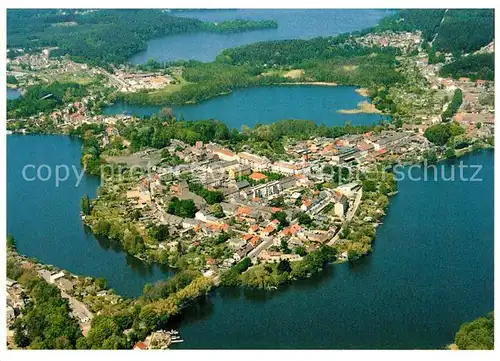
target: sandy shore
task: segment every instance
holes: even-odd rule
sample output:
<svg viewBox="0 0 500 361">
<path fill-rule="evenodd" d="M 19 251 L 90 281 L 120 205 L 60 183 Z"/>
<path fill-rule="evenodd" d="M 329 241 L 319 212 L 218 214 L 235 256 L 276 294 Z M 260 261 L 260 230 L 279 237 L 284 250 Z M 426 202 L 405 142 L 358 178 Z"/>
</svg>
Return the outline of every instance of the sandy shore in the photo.
<svg viewBox="0 0 500 361">
<path fill-rule="evenodd" d="M 382 112 L 376 108 L 375 105 L 366 101 L 365 101 L 358 103 L 358 108 L 356 109 L 344 109 L 338 110 L 338 113 L 345 114 L 356 114 L 361 113 L 378 114 Z"/>
<path fill-rule="evenodd" d="M 354 90 L 356 91 L 355 92 L 364 97 L 369 97 L 370 93 L 369 94 L 369 89 L 365 88 L 358 88 Z"/>
</svg>

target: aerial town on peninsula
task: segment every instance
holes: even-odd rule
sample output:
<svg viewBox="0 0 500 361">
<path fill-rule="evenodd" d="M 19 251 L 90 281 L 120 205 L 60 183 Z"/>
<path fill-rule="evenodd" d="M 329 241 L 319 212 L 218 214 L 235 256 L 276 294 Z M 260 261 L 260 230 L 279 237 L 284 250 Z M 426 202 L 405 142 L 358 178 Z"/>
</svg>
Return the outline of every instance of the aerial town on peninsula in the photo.
<svg viewBox="0 0 500 361">
<path fill-rule="evenodd" d="M 404 80 L 389 84 L 361 84 L 355 91 L 366 99 L 355 109 L 340 111 L 347 114 L 370 113 L 382 115 L 385 119 L 374 125 L 344 125 L 330 128 L 307 121 L 290 119 L 234 131 L 218 120 L 185 121 L 168 106 L 163 106 L 157 114 L 144 118 L 128 114 L 106 114 L 103 109 L 131 95 L 156 97 L 158 93 L 173 94 L 190 86 L 181 63 L 167 66 L 97 65 L 49 55 L 58 47 L 28 52 L 21 48 L 7 50 L 16 53 L 7 60 L 8 87 L 21 92 L 20 100 L 9 101 L 7 127 L 9 134 L 66 134 L 83 139 L 81 164 L 89 174 L 100 176 L 101 182 L 95 198 L 85 195 L 81 200 L 80 219 L 95 234 L 119 243 L 128 254 L 148 263 L 156 263 L 175 269 L 179 277 L 171 282 L 147 287 L 138 301 L 122 297 L 108 288 L 104 280 L 75 275 L 17 254 L 13 239 L 9 247 L 8 262 L 14 269 L 7 283 L 7 314 L 9 345 L 14 348 L 27 341 L 15 333 L 30 299 L 23 273 L 32 272 L 39 279 L 57 288 L 86 339 L 75 344 L 83 348 L 115 348 L 160 349 L 180 341 L 176 331 L 145 324 L 143 315 L 145 308 L 158 318 L 162 313 L 175 314 L 190 300 L 216 286 L 244 286 L 271 290 L 291 281 L 312 276 L 327 262 L 353 261 L 371 252 L 377 229 L 398 186 L 392 167 L 454 158 L 476 149 L 493 148 L 494 124 L 494 81 L 488 77 L 443 75 L 458 58 L 451 52 L 431 52 L 421 31 L 386 30 L 345 36 L 341 46 L 360 48 L 363 53 L 372 48 L 381 54 L 388 49 L 396 49 L 394 72 Z M 103 326 L 92 322 L 96 315 L 126 314 L 134 304 L 141 306 L 140 322 L 129 321 L 120 336 L 128 340 L 100 344 L 91 330 Z M 291 65 L 279 67 L 265 64 L 257 78 L 262 81 L 279 73 L 280 83 L 342 86 L 342 82 L 308 76 L 307 70 Z M 494 40 L 468 56 L 482 57 L 494 54 Z M 47 107 L 30 104 L 24 99 L 47 100 Z M 344 65 L 346 71 L 356 71 L 357 65 Z M 56 84 L 72 84 L 61 92 Z"/>
</svg>

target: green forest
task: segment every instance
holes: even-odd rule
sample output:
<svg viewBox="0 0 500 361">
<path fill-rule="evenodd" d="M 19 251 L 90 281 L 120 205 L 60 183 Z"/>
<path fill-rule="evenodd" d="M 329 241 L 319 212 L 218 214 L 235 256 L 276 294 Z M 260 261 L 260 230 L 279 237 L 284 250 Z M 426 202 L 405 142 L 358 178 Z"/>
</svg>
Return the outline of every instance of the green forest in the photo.
<svg viewBox="0 0 500 361">
<path fill-rule="evenodd" d="M 479 318 L 471 322 L 463 324 L 455 336 L 455 344 L 462 350 L 494 350 L 494 313 L 492 312 L 487 315 Z"/>
<path fill-rule="evenodd" d="M 70 54 L 73 60 L 98 65 L 107 65 L 111 63 L 124 63 L 132 55 L 146 48 L 148 39 L 177 33 L 195 31 L 202 25 L 201 21 L 194 19 L 173 17 L 164 12 L 157 10 L 127 10 L 69 11 L 62 13 L 56 10 L 38 10 L 28 11 L 24 10 L 9 10 L 7 16 L 7 41 L 10 47 L 19 47 L 31 49 L 39 49 L 43 47 L 54 46 L 60 47 L 51 53 L 52 57 Z"/>
<path fill-rule="evenodd" d="M 353 126 L 349 121 L 343 126 L 332 126 L 318 125 L 312 121 L 291 119 L 278 121 L 268 125 L 258 125 L 253 128 L 246 127 L 240 132 L 235 129 L 231 130 L 223 123 L 215 119 L 192 121 L 180 121 L 174 122 L 166 128 L 161 120 L 154 114 L 152 117 L 143 119 L 138 123 L 128 124 L 118 123 L 117 126 L 122 136 L 131 141 L 131 146 L 134 151 L 148 147 L 160 149 L 169 145 L 171 139 L 177 139 L 194 145 L 196 141 L 213 142 L 230 145 L 237 149 L 249 144 L 258 149 L 268 149 L 273 153 L 284 153 L 281 142 L 282 138 L 305 139 L 312 137 L 338 137 L 348 134 L 362 134 L 369 131 L 381 131 L 386 126 L 378 124 Z M 210 203 L 217 202 L 218 195 L 209 194 L 193 186 L 191 190 L 203 197 Z"/>
<path fill-rule="evenodd" d="M 387 86 L 402 81 L 404 77 L 395 70 L 397 50 L 392 49 L 370 48 L 343 44 L 333 45 L 334 40 L 323 38 L 308 40 L 292 40 L 261 42 L 223 51 L 214 62 L 204 63 L 196 61 L 178 62 L 172 65 L 184 66 L 183 77 L 188 83 L 177 91 L 156 96 L 155 93 L 141 92 L 120 94 L 116 99 L 126 103 L 139 104 L 163 104 L 174 105 L 199 102 L 215 96 L 230 93 L 233 89 L 301 81 L 335 82 L 345 85 L 354 85 L 371 87 L 375 84 Z M 293 79 L 282 77 L 283 72 L 290 69 L 304 69 L 303 77 Z"/>
<path fill-rule="evenodd" d="M 23 96 L 7 102 L 7 112 L 8 116 L 13 118 L 37 115 L 41 112 L 47 113 L 63 105 L 80 99 L 87 94 L 87 87 L 77 83 L 63 83 L 55 82 L 50 84 L 37 84 L 29 87 Z"/>
<path fill-rule="evenodd" d="M 439 51 L 455 53 L 468 53 L 472 51 L 477 50 L 491 42 L 494 37 L 494 9 L 451 9 L 445 14 L 444 21 L 437 30 L 437 35 L 433 47 Z"/>
<path fill-rule="evenodd" d="M 310 78 L 315 81 L 336 82 L 347 85 L 353 85 L 368 86 L 374 83 L 389 85 L 401 80 L 401 76 L 393 68 L 397 64 L 395 57 L 398 52 L 394 49 L 371 48 L 344 43 L 343 38 L 316 38 L 309 40 L 285 40 L 262 42 L 225 50 L 217 57 L 217 61 L 237 65 L 247 65 L 264 68 L 279 68 L 284 67 L 305 69 L 304 78 Z"/>
<path fill-rule="evenodd" d="M 495 53 L 489 53 L 487 54 L 482 54 L 470 55 L 466 57 L 463 57 L 458 60 L 443 66 L 440 71 L 440 75 L 443 77 L 448 77 L 450 76 L 457 79 L 461 77 L 467 77 L 473 80 L 480 79 L 494 81 L 494 61 Z"/>
<path fill-rule="evenodd" d="M 26 268 L 14 258 L 8 257 L 7 262 L 7 276 L 17 281 L 25 288 L 30 299 L 21 316 L 14 322 L 14 340 L 18 346 L 29 349 L 130 349 L 137 341 L 142 340 L 153 331 L 159 329 L 167 327 L 167 321 L 173 316 L 179 313 L 184 306 L 196 298 L 207 294 L 213 285 L 211 280 L 201 276 L 198 271 L 188 270 L 181 270 L 167 280 L 153 285 L 145 285 L 142 296 L 136 299 L 127 299 L 119 303 L 100 310 L 101 312 L 92 319 L 91 328 L 86 338 L 83 336 L 77 321 L 70 313 L 71 310 L 66 299 L 62 298 L 59 289 L 55 286 L 47 283 L 39 277 L 33 268 Z M 125 334 L 125 329 L 131 329 L 131 333 Z M 98 310 L 91 310 L 96 314 Z"/>
<path fill-rule="evenodd" d="M 409 9 L 407 10 L 401 10 L 392 15 L 381 20 L 379 25 L 374 29 L 377 31 L 385 31 L 389 30 L 394 31 L 410 31 L 421 30 L 422 32 L 423 39 L 429 42 L 432 40 L 438 29 L 445 11 L 444 9 Z"/>
<path fill-rule="evenodd" d="M 462 103 L 463 99 L 463 95 L 461 90 L 460 89 L 456 89 L 450 103 L 444 112 L 443 111 L 442 117 L 443 121 L 450 121 L 451 119 L 456 113 L 460 107 Z"/>
<path fill-rule="evenodd" d="M 237 32 L 277 27 L 277 23 L 273 21 L 262 21 L 242 20 L 228 21 L 217 24 L 213 23 L 205 23 L 200 20 L 184 17 L 176 17 L 163 10 L 157 9 L 67 10 L 44 9 L 30 10 L 26 9 L 18 10 L 11 9 L 7 13 L 7 41 L 9 48 L 23 48 L 34 51 L 46 47 L 59 47 L 51 52 L 51 56 L 61 56 L 69 54 L 73 60 L 101 66 L 124 63 L 133 55 L 146 49 L 148 40 L 159 37 L 181 33 L 205 31 L 223 33 Z M 17 52 L 12 52 L 13 57 Z"/>
<path fill-rule="evenodd" d="M 442 146 L 446 144 L 451 138 L 455 137 L 464 133 L 465 131 L 458 123 L 454 122 L 450 122 L 448 123 L 443 123 L 434 125 L 426 129 L 424 136 L 431 142 L 438 146 Z"/>
<path fill-rule="evenodd" d="M 472 51 L 477 50 L 491 42 L 494 37 L 494 9 L 451 9 L 447 10 L 441 9 L 409 9 L 399 11 L 388 17 L 383 19 L 374 31 L 383 31 L 387 30 L 398 31 L 408 31 L 421 30 L 424 40 L 428 42 L 432 42 L 433 51 L 450 52 L 456 54 L 468 53 Z"/>
</svg>

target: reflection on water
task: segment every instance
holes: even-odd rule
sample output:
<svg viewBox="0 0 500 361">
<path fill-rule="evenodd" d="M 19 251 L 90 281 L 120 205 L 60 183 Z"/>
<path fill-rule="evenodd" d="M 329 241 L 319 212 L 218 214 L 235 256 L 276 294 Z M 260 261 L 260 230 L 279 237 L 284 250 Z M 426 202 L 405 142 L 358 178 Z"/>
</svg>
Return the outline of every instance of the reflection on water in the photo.
<svg viewBox="0 0 500 361">
<path fill-rule="evenodd" d="M 95 240 L 94 239 L 90 239 L 88 240 L 93 241 L 98 240 L 97 241 L 100 247 L 108 251 L 110 250 L 116 253 L 122 253 L 123 249 L 119 242 L 112 240 L 109 239 L 105 237 L 93 235 L 91 230 L 88 226 L 84 226 L 86 230 L 85 232 L 90 236 L 94 236 Z"/>
<path fill-rule="evenodd" d="M 210 318 L 214 311 L 214 306 L 210 298 L 215 295 L 208 295 L 205 297 L 201 297 L 197 299 L 188 307 L 184 309 L 181 313 L 170 318 L 168 323 L 168 327 L 171 328 L 178 329 L 181 324 L 184 325 L 197 322 L 202 320 L 206 320 Z"/>
<path fill-rule="evenodd" d="M 338 111 L 342 109 L 355 109 L 360 101 L 367 100 L 356 92 L 354 86 L 340 86 L 336 87 L 326 86 L 303 85 L 285 86 L 265 86 L 234 90 L 231 94 L 212 98 L 198 103 L 174 107 L 173 111 L 177 118 L 187 120 L 194 120 L 214 118 L 223 122 L 230 128 L 241 129 L 243 125 L 254 127 L 258 124 L 268 124 L 283 119 L 296 119 L 311 120 L 319 124 L 324 124 L 328 126 L 343 126 L 348 120 L 354 125 L 365 125 L 378 123 L 390 118 L 384 115 L 371 113 L 346 114 Z M 106 115 L 123 114 L 131 114 L 141 117 L 148 116 L 158 112 L 162 106 L 140 105 L 135 105 L 118 102 L 105 108 L 102 112 Z"/>
<path fill-rule="evenodd" d="M 154 275 L 155 271 L 159 270 L 164 273 L 173 274 L 175 270 L 166 266 L 153 263 L 147 263 L 131 255 L 127 254 L 126 259 L 127 264 L 136 272 L 140 275 L 144 277 Z"/>
<path fill-rule="evenodd" d="M 355 260 L 352 260 L 346 263 L 348 267 L 351 272 L 358 272 L 360 273 L 369 271 L 371 263 L 372 263 L 372 257 L 369 256 L 371 255 L 368 255 Z"/>
<path fill-rule="evenodd" d="M 308 39 L 320 36 L 329 36 L 361 29 L 375 25 L 383 17 L 388 15 L 391 11 L 380 9 L 243 9 L 223 10 L 214 9 L 209 11 L 203 10 L 184 11 L 175 13 L 176 16 L 187 16 L 211 22 L 240 19 L 267 20 L 272 19 L 278 21 L 278 28 L 272 29 L 260 29 L 227 34 L 223 33 L 185 33 L 167 36 L 150 40 L 146 50 L 132 56 L 129 60 L 132 64 L 140 64 L 152 59 L 158 61 L 187 60 L 212 61 L 224 49 L 264 41 L 288 39 Z"/>
<path fill-rule="evenodd" d="M 120 243 L 101 237 L 95 237 L 89 228 L 84 226 L 79 216 L 81 197 L 85 194 L 93 198 L 100 183 L 99 177 L 85 175 L 77 188 L 73 181 L 61 182 L 60 187 L 54 187 L 54 183 L 40 181 L 26 182 L 21 175 L 25 164 L 46 165 L 52 169 L 61 164 L 75 165 L 80 173 L 81 141 L 75 137 L 46 135 L 40 136 L 8 135 L 7 140 L 7 207 L 7 231 L 14 236 L 20 253 L 37 258 L 40 262 L 50 264 L 79 275 L 105 278 L 111 288 L 121 295 L 132 297 L 140 295 L 145 284 L 168 278 L 173 272 L 153 265 L 149 265 L 124 253 Z"/>
</svg>

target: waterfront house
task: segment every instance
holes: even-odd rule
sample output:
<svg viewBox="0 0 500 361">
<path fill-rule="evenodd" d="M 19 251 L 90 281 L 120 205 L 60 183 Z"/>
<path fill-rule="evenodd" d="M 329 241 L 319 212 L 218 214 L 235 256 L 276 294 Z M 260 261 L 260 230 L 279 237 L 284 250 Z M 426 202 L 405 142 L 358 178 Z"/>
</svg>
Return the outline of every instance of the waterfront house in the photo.
<svg viewBox="0 0 500 361">
<path fill-rule="evenodd" d="M 56 283 L 54 282 L 65 276 L 65 273 L 61 271 L 60 272 L 53 274 L 50 277 L 49 283 Z"/>
<path fill-rule="evenodd" d="M 133 350 L 148 350 L 148 347 L 144 342 L 140 341 L 138 342 L 134 345 Z"/>
</svg>

